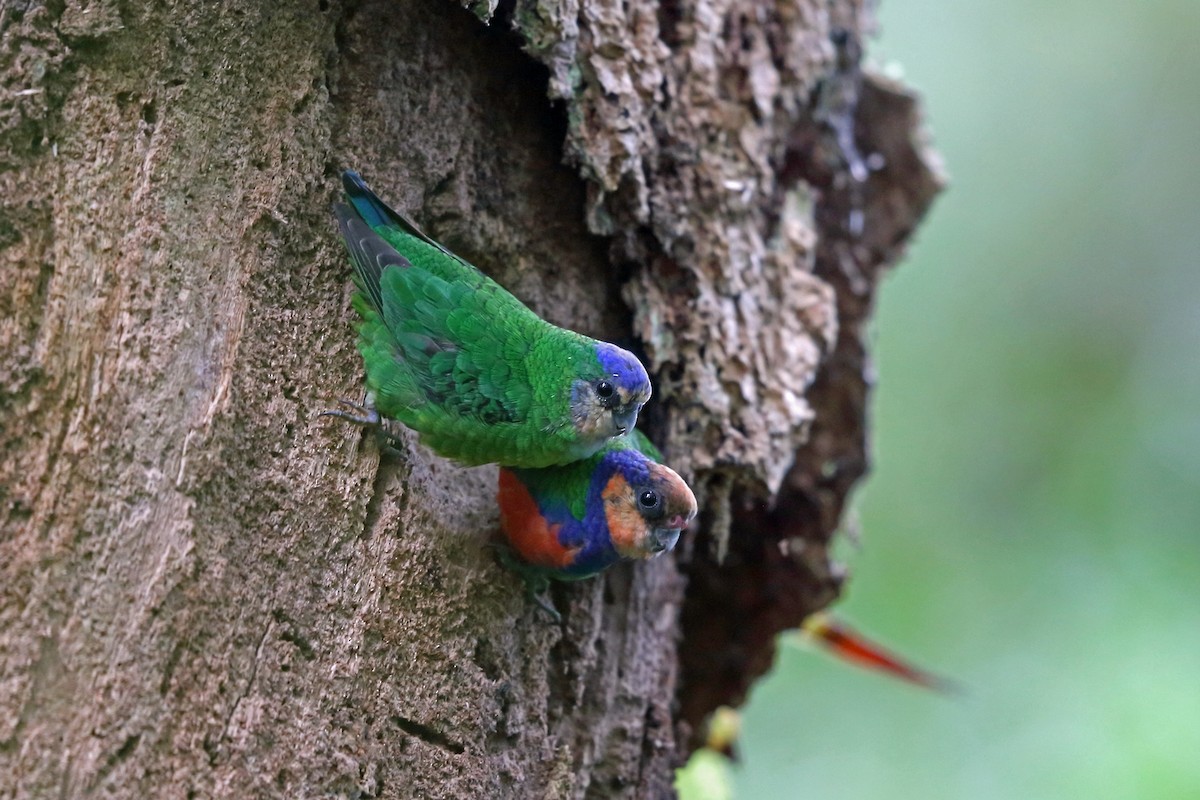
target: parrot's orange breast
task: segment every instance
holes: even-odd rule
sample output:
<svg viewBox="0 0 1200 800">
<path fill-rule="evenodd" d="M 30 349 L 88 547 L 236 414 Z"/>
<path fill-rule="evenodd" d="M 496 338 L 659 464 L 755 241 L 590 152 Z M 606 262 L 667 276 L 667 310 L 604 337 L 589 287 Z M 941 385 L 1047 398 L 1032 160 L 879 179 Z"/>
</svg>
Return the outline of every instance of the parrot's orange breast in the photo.
<svg viewBox="0 0 1200 800">
<path fill-rule="evenodd" d="M 524 560 L 538 566 L 561 569 L 572 565 L 579 551 L 578 547 L 564 547 L 559 539 L 560 524 L 549 522 L 541 513 L 534 499 L 524 485 L 509 470 L 501 468 L 499 475 L 498 500 L 501 526 L 510 544 Z"/>
</svg>

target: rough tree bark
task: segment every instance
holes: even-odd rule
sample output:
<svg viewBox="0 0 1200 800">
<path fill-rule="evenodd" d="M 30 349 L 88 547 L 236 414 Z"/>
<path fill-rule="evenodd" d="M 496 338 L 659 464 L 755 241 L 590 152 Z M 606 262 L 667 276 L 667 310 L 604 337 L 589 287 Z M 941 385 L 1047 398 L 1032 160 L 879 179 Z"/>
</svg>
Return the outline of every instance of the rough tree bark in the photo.
<svg viewBox="0 0 1200 800">
<path fill-rule="evenodd" d="M 707 712 L 733 701 L 770 665 L 773 635 L 833 598 L 840 579 L 826 552 L 849 488 L 863 474 L 867 365 L 861 333 L 881 269 L 894 260 L 940 184 L 909 95 L 859 68 L 859 44 L 872 22 L 858 0 L 497 0 L 460 7 L 444 0 L 201 3 L 194 0 L 5 0 L 0 18 L 0 797 L 662 797 Z M 348 166 L 552 321 L 640 348 L 657 381 L 649 429 L 703 496 L 705 516 L 675 556 L 554 591 L 565 623 L 545 625 L 483 544 L 495 529 L 494 468 L 458 469 L 413 444 L 397 455 L 381 453 L 374 439 L 315 414 L 362 385 L 349 305 L 348 268 L 327 209 Z"/>
</svg>

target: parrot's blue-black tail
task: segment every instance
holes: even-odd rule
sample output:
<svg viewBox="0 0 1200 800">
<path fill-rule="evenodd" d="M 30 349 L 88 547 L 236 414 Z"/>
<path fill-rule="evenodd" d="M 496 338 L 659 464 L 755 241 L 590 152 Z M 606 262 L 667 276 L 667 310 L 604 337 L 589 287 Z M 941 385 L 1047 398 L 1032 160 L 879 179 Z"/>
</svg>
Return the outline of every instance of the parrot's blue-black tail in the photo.
<svg viewBox="0 0 1200 800">
<path fill-rule="evenodd" d="M 345 194 L 357 215 L 373 230 L 381 227 L 396 228 L 423 241 L 447 255 L 460 261 L 460 259 L 436 241 L 423 232 L 415 223 L 386 204 L 369 189 L 358 173 L 348 169 L 342 174 Z"/>
<path fill-rule="evenodd" d="M 347 198 L 361 219 L 368 225 L 373 228 L 395 224 L 396 214 L 369 189 L 358 173 L 348 170 L 343 173 L 343 185 Z"/>
</svg>

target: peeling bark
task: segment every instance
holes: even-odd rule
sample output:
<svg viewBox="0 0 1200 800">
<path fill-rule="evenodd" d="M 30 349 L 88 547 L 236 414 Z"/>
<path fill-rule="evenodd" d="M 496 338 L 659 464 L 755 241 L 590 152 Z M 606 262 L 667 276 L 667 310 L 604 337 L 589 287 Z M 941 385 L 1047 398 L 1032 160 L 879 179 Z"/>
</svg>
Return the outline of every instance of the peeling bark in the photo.
<svg viewBox="0 0 1200 800">
<path fill-rule="evenodd" d="M 665 797 L 691 730 L 716 703 L 736 701 L 770 661 L 773 634 L 834 597 L 838 579 L 825 551 L 850 488 L 865 468 L 866 357 L 861 334 L 880 269 L 895 260 L 938 186 L 910 96 L 859 71 L 856 45 L 869 17 L 855 2 L 517 0 L 515 7 L 430 0 L 273 3 L 67 1 L 0 5 L 0 796 Z M 382 454 L 373 438 L 315 415 L 361 386 L 345 260 L 328 212 L 341 167 L 357 167 L 381 193 L 554 322 L 642 349 L 657 381 L 649 422 L 670 458 L 707 496 L 704 530 L 670 558 L 554 590 L 565 624 L 546 626 L 483 545 L 496 528 L 495 468 L 458 469 L 415 444 Z M 709 556 L 732 530 L 723 565 Z"/>
</svg>

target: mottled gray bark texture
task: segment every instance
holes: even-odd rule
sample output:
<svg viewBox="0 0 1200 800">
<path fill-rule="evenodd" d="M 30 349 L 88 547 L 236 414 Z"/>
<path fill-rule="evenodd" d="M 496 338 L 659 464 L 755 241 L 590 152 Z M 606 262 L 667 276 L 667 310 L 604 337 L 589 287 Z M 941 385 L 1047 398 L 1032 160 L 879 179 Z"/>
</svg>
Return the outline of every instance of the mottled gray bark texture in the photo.
<svg viewBox="0 0 1200 800">
<path fill-rule="evenodd" d="M 910 96 L 858 67 L 871 13 L 855 0 L 531 0 L 460 7 L 444 0 L 282 3 L 112 0 L 2 1 L 0 13 L 0 798 L 50 797 L 662 797 L 708 711 L 740 697 L 771 660 L 774 634 L 835 597 L 840 579 L 826 552 L 848 492 L 865 469 L 864 414 L 869 370 L 861 336 L 881 269 L 893 262 L 939 186 Z M 702 523 L 673 556 L 553 591 L 565 622 L 546 625 L 484 544 L 496 532 L 495 468 L 459 469 L 415 445 L 382 454 L 373 437 L 315 414 L 361 386 L 346 263 L 328 211 L 341 167 L 357 167 L 379 191 L 554 322 L 640 349 L 657 382 L 647 426 L 704 499 Z"/>
</svg>

